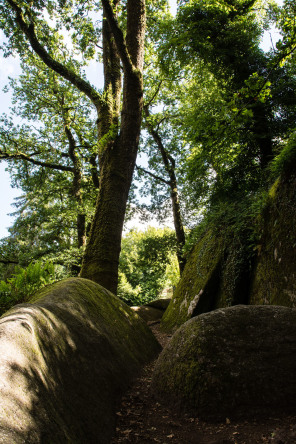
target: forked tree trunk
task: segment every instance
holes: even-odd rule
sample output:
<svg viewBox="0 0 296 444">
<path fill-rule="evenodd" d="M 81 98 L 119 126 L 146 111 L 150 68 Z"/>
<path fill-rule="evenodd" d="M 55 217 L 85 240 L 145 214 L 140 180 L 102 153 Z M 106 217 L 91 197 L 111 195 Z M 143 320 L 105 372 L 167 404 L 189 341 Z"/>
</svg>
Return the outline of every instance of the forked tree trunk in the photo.
<svg viewBox="0 0 296 444">
<path fill-rule="evenodd" d="M 116 124 L 116 117 L 112 128 L 108 127 L 109 134 L 102 131 L 102 121 L 99 129 L 100 139 L 103 133 L 107 141 L 100 147 L 100 185 L 92 227 L 83 262 L 80 276 L 97 282 L 114 293 L 117 293 L 119 256 L 121 248 L 121 239 L 127 201 L 133 175 L 137 153 L 141 126 L 143 102 L 143 86 L 142 79 L 145 24 L 145 0 L 129 0 L 127 4 L 127 35 L 125 40 L 109 8 L 109 2 L 103 0 L 104 13 L 115 40 L 117 50 L 123 65 L 124 74 L 123 95 L 120 129 L 119 133 L 114 138 L 114 124 Z M 113 96 L 108 96 L 109 104 L 115 109 L 115 96 L 117 91 L 113 90 Z M 104 117 L 100 112 L 100 120 Z"/>
<path fill-rule="evenodd" d="M 105 83 L 103 95 L 94 89 L 91 84 L 73 70 L 56 59 L 52 55 L 38 38 L 34 23 L 34 16 L 31 12 L 29 6 L 21 4 L 15 0 L 6 0 L 7 5 L 11 8 L 15 21 L 28 40 L 33 50 L 44 62 L 49 67 L 74 85 L 90 99 L 97 109 L 98 113 L 98 132 L 99 138 L 98 147 L 100 174 L 99 191 L 94 219 L 82 266 L 81 276 L 96 281 L 116 294 L 118 278 L 118 267 L 121 244 L 121 236 L 128 195 L 133 175 L 139 140 L 143 102 L 143 91 L 142 78 L 144 47 L 145 23 L 145 0 L 127 0 L 127 30 L 125 39 L 116 19 L 116 7 L 120 0 L 102 0 L 104 13 L 103 24 L 103 56 Z M 120 127 L 118 131 L 119 117 L 119 108 L 121 92 L 120 60 L 123 67 L 124 77 L 122 109 Z"/>
</svg>

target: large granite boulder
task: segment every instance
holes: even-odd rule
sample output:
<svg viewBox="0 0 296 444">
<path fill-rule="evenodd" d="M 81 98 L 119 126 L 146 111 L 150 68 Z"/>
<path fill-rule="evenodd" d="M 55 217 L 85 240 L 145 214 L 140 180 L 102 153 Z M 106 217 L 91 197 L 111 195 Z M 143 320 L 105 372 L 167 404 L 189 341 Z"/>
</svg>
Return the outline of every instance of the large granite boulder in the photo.
<svg viewBox="0 0 296 444">
<path fill-rule="evenodd" d="M 221 233 L 221 230 L 206 229 L 201 235 L 190 254 L 178 285 L 170 303 L 161 321 L 162 329 L 168 331 L 174 331 L 181 325 L 193 317 L 219 308 L 248 303 L 248 298 L 250 279 L 250 261 L 248 257 L 247 246 L 243 243 L 244 233 L 229 236 L 229 233 Z"/>
<path fill-rule="evenodd" d="M 269 192 L 269 197 L 268 202 L 262 215 L 262 234 L 259 245 L 257 246 L 258 254 L 255 266 L 254 277 L 250 294 L 250 304 L 264 304 L 281 305 L 291 307 L 296 307 L 296 235 L 295 231 L 296 217 L 296 195 L 295 191 L 296 183 L 296 175 L 293 173 L 284 175 L 274 183 Z"/>
<path fill-rule="evenodd" d="M 150 307 L 151 307 L 164 311 L 166 310 L 171 300 L 171 298 L 160 298 L 153 300 L 146 304 L 144 305 Z"/>
<path fill-rule="evenodd" d="M 156 356 L 160 348 L 156 340 L 144 322 L 128 307 L 112 294 L 99 285 L 84 279 L 75 278 L 65 280 L 44 289 L 35 295 L 32 303 L 16 306 L 0 319 L 0 443 L 91 443 L 102 444 L 110 442 L 115 425 L 115 410 L 120 394 L 126 389 L 132 378 L 142 365 Z"/>
<path fill-rule="evenodd" d="M 161 319 L 164 313 L 164 310 L 159 309 L 152 307 L 144 305 L 142 306 L 133 306 L 131 307 L 133 311 L 137 313 L 145 322 L 150 323 L 156 322 L 160 322 Z"/>
<path fill-rule="evenodd" d="M 174 407 L 178 406 L 183 409 L 204 419 L 221 419 L 239 417 L 250 417 L 254 415 L 282 413 L 296 408 L 296 309 L 276 306 L 238 306 L 221 309 L 195 317 L 180 327 L 158 359 L 153 376 L 152 387 L 158 399 Z"/>
</svg>

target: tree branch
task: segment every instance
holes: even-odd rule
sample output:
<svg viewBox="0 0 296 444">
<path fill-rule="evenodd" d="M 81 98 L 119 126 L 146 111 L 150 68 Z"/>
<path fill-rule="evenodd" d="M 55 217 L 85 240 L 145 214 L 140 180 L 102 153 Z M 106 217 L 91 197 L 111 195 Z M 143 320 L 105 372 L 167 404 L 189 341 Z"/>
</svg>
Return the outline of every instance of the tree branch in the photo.
<svg viewBox="0 0 296 444">
<path fill-rule="evenodd" d="M 89 162 L 91 166 L 90 169 L 91 174 L 94 187 L 97 189 L 99 189 L 99 178 L 96 159 L 97 155 L 96 153 L 95 153 L 90 156 Z"/>
<path fill-rule="evenodd" d="M 136 164 L 136 169 L 144 172 L 144 173 L 149 175 L 155 179 L 163 183 L 164 183 L 169 186 L 171 185 L 171 182 L 164 179 L 143 168 L 137 165 Z"/>
<path fill-rule="evenodd" d="M 144 109 L 149 109 L 150 106 L 158 94 L 160 90 L 163 80 L 160 80 L 160 81 L 157 87 L 155 92 L 152 97 L 148 103 L 144 105 Z"/>
<path fill-rule="evenodd" d="M 70 167 L 52 163 L 48 162 L 38 161 L 23 153 L 19 153 L 11 154 L 0 152 L 0 160 L 6 160 L 21 159 L 29 162 L 35 165 L 36 165 L 53 169 L 63 171 L 68 171 L 73 173 L 73 167 Z"/>
<path fill-rule="evenodd" d="M 135 68 L 131 60 L 127 47 L 122 30 L 120 28 L 112 7 L 109 0 L 102 0 L 102 3 L 105 15 L 108 21 L 109 25 L 114 37 L 119 55 L 121 60 L 123 64 L 124 70 L 128 72 L 133 72 Z"/>
<path fill-rule="evenodd" d="M 7 2 L 15 12 L 16 16 L 16 21 L 19 27 L 23 32 L 29 41 L 32 48 L 45 64 L 75 86 L 89 98 L 97 108 L 104 102 L 102 96 L 85 80 L 75 73 L 75 72 L 53 58 L 41 44 L 36 35 L 33 21 L 28 25 L 24 19 L 22 9 L 16 4 L 14 0 L 7 0 Z"/>
<path fill-rule="evenodd" d="M 19 264 L 19 262 L 15 260 L 11 260 L 7 259 L 8 260 L 0 258 L 0 263 L 7 265 L 10 264 Z"/>
<path fill-rule="evenodd" d="M 147 120 L 150 116 L 150 114 L 148 106 L 145 106 L 144 109 L 146 120 L 145 120 L 147 128 L 149 132 L 153 138 L 161 154 L 166 170 L 171 177 L 171 171 L 175 169 L 175 161 L 173 157 L 167 152 L 162 142 L 162 140 L 158 132 L 153 127 L 149 121 Z"/>
</svg>

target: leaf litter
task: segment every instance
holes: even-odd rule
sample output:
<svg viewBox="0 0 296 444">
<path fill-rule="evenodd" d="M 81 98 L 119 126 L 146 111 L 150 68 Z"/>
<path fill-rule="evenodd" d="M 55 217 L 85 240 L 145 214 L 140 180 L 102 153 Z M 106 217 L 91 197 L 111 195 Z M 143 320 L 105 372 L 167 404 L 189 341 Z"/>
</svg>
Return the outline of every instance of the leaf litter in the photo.
<svg viewBox="0 0 296 444">
<path fill-rule="evenodd" d="M 117 424 L 115 434 L 110 444 L 119 444 L 123 443 L 140 444 L 233 444 L 296 444 L 296 416 L 286 416 L 274 418 L 258 418 L 251 421 L 233 421 L 229 418 L 225 418 L 225 422 L 215 423 L 206 422 L 179 412 L 174 412 L 156 400 L 150 390 L 151 379 L 156 360 L 144 367 L 142 373 L 135 381 L 123 398 L 117 412 Z M 151 323 L 150 328 L 164 348 L 171 336 L 160 331 L 158 323 Z"/>
</svg>

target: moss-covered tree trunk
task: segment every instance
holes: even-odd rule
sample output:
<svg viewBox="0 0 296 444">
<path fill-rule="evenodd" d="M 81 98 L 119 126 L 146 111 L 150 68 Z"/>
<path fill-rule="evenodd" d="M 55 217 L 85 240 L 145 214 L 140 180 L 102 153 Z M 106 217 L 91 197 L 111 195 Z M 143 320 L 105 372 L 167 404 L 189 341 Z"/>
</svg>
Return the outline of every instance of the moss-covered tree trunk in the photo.
<svg viewBox="0 0 296 444">
<path fill-rule="evenodd" d="M 115 293 L 117 289 L 119 256 L 121 245 L 121 236 L 127 201 L 135 164 L 139 140 L 143 102 L 143 91 L 142 76 L 144 52 L 145 21 L 145 0 L 127 0 L 127 26 L 125 38 L 116 18 L 116 9 L 120 0 L 102 0 L 103 10 L 103 58 L 105 83 L 103 95 L 73 69 L 54 58 L 53 53 L 50 49 L 50 41 L 45 45 L 39 38 L 38 29 L 35 25 L 35 17 L 29 6 L 24 7 L 21 3 L 14 0 L 6 0 L 6 6 L 10 8 L 16 24 L 27 40 L 33 50 L 47 66 L 67 80 L 90 99 L 97 110 L 98 116 L 97 122 L 98 128 L 98 150 L 100 173 L 99 191 L 94 219 L 82 266 L 81 276 L 96 281 Z M 122 109 L 120 118 L 121 84 L 121 64 L 124 72 Z"/>
<path fill-rule="evenodd" d="M 106 100 L 104 112 L 100 111 L 98 125 L 99 137 L 100 185 L 94 219 L 82 266 L 81 277 L 87 278 L 99 283 L 114 293 L 117 291 L 119 258 L 121 246 L 121 237 L 128 195 L 132 179 L 137 153 L 141 125 L 143 101 L 143 87 L 142 78 L 144 47 L 145 19 L 145 0 L 127 1 L 127 34 L 125 40 L 108 1 L 102 0 L 105 20 L 103 34 L 103 40 L 105 76 L 105 96 Z M 120 93 L 120 83 L 119 78 L 120 72 L 119 57 L 122 63 L 124 74 L 122 111 L 119 131 L 117 131 L 118 113 L 118 93 Z M 111 67 L 111 73 L 108 68 Z"/>
</svg>

